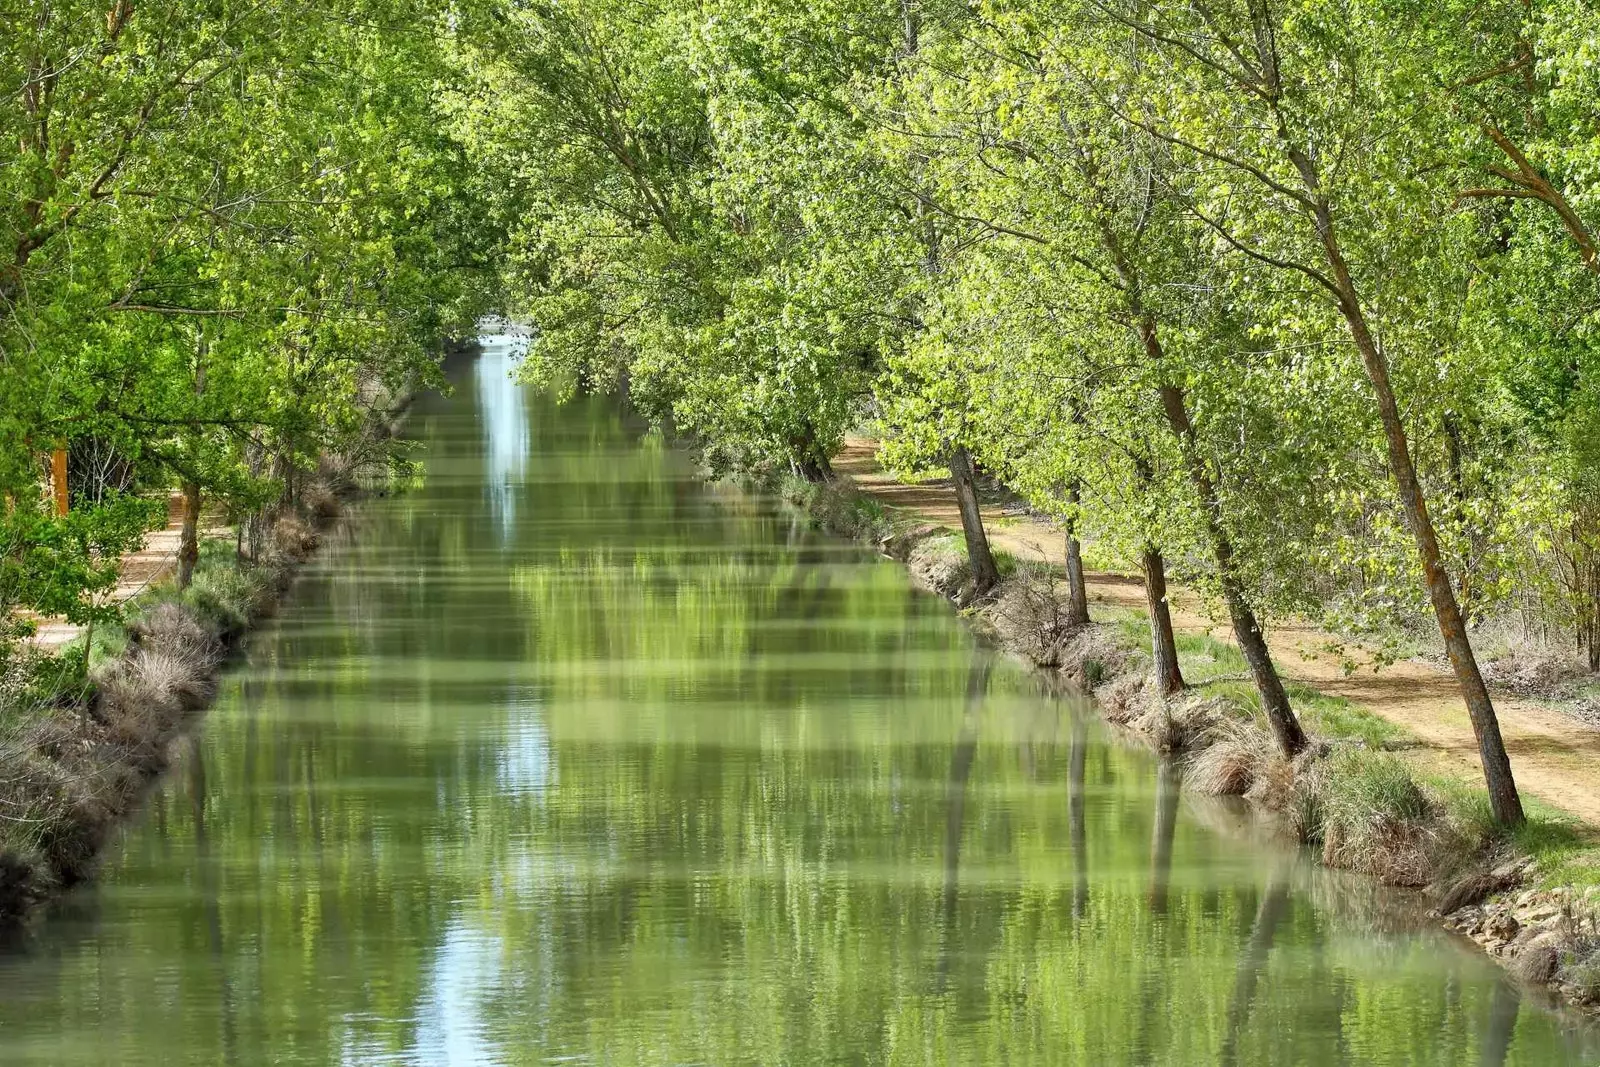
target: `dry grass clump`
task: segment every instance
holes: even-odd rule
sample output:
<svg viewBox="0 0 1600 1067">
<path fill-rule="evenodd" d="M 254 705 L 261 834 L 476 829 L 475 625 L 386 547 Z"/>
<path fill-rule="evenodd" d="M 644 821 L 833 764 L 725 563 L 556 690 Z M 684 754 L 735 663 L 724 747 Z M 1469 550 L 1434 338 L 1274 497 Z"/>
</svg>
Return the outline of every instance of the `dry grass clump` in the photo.
<svg viewBox="0 0 1600 1067">
<path fill-rule="evenodd" d="M 264 573 L 228 565 L 202 566 L 181 599 L 161 602 L 143 610 L 126 626 L 131 640 L 122 654 L 96 666 L 89 676 L 91 697 L 85 709 L 60 709 L 13 727 L 0 741 L 0 920 L 17 918 L 56 888 L 88 878 L 112 828 L 136 805 L 149 780 L 166 766 L 169 746 L 193 712 L 213 699 L 224 637 L 238 631 L 273 593 Z"/>
<path fill-rule="evenodd" d="M 1286 758 L 1269 732 L 1262 729 L 1267 745 L 1263 756 L 1256 768 L 1254 781 L 1245 795 L 1250 800 L 1272 811 L 1294 813 L 1301 800 L 1300 795 L 1306 770 L 1316 758 L 1316 752 L 1304 753 L 1293 762 Z M 1298 837 L 1301 830 L 1301 822 L 1297 815 L 1289 820 Z"/>
<path fill-rule="evenodd" d="M 190 712 L 204 706 L 215 694 L 215 659 L 210 654 L 141 648 L 97 671 L 94 680 L 97 692 L 96 713 L 105 726 L 103 765 L 124 765 L 147 775 L 159 772 L 167 763 L 167 746 L 182 726 Z"/>
<path fill-rule="evenodd" d="M 12 918 L 56 885 L 78 881 L 92 869 L 93 859 L 117 814 L 124 809 L 131 794 L 124 783 L 136 776 L 122 768 L 97 768 L 92 746 L 79 753 L 80 744 L 57 759 L 25 747 L 8 752 L 0 812 L 4 817 L 4 860 L 6 891 L 0 898 L 0 914 Z"/>
<path fill-rule="evenodd" d="M 1208 732 L 1205 745 L 1187 765 L 1184 782 L 1193 790 L 1209 796 L 1244 796 L 1256 783 L 1258 771 L 1266 761 L 1272 741 L 1254 723 L 1234 718 L 1223 718 Z"/>
<path fill-rule="evenodd" d="M 1482 671 L 1485 681 L 1491 685 L 1519 695 L 1552 698 L 1564 696 L 1575 682 L 1587 675 L 1586 667 L 1568 651 L 1543 647 L 1525 646 L 1517 648 L 1485 664 Z"/>
<path fill-rule="evenodd" d="M 1600 1003 L 1600 940 L 1585 938 L 1568 944 L 1564 951 L 1559 952 L 1559 967 L 1554 976 L 1554 980 L 1571 989 L 1574 997 L 1581 1003 Z"/>
<path fill-rule="evenodd" d="M 363 463 L 363 456 L 341 452 L 330 452 L 323 455 L 319 461 L 316 473 L 316 483 L 325 487 L 343 501 L 355 496 L 360 492 L 358 472 Z"/>
<path fill-rule="evenodd" d="M 1182 751 L 1187 742 L 1188 735 L 1180 715 L 1170 703 L 1159 701 L 1150 701 L 1144 713 L 1129 723 L 1130 728 L 1144 735 L 1155 750 L 1163 755 L 1171 755 Z"/>
<path fill-rule="evenodd" d="M 1143 716 L 1150 708 L 1152 701 L 1148 676 L 1142 671 L 1131 671 L 1114 676 L 1110 681 L 1096 688 L 1094 694 L 1104 716 L 1107 720 L 1120 725 L 1126 725 Z"/>
<path fill-rule="evenodd" d="M 292 560 L 302 560 L 312 552 L 320 542 L 320 535 L 314 527 L 295 515 L 289 513 L 279 518 L 273 525 L 272 536 L 274 547 L 282 555 Z"/>
<path fill-rule="evenodd" d="M 1225 711 L 1223 702 L 1217 699 L 1203 699 L 1192 693 L 1164 700 L 1150 698 L 1146 687 L 1145 710 L 1128 724 L 1131 728 L 1144 735 L 1160 753 L 1174 755 L 1194 749 L 1200 740 L 1210 734 Z"/>
<path fill-rule="evenodd" d="M 1070 681 L 1086 692 L 1095 690 L 1105 682 L 1129 672 L 1137 653 L 1120 640 L 1115 630 L 1097 623 L 1073 632 L 1061 647 L 1058 656 L 1061 672 Z"/>
<path fill-rule="evenodd" d="M 128 621 L 125 625 L 132 640 L 143 648 L 166 651 L 209 666 L 215 663 L 222 650 L 217 635 L 209 629 L 187 608 L 176 602 L 164 601 Z"/>
<path fill-rule="evenodd" d="M 1323 860 L 1329 865 L 1368 873 L 1388 884 L 1421 888 L 1433 880 L 1441 827 L 1438 810 L 1402 760 L 1390 754 L 1345 747 L 1333 753 L 1319 775 L 1318 803 L 1320 807 Z"/>
<path fill-rule="evenodd" d="M 890 557 L 906 563 L 916 547 L 926 540 L 940 536 L 944 531 L 940 527 L 930 524 L 922 524 L 891 531 L 880 543 L 880 547 Z"/>
<path fill-rule="evenodd" d="M 333 486 L 323 479 L 319 478 L 310 482 L 303 491 L 301 499 L 306 509 L 318 522 L 325 523 L 337 517 L 343 512 L 344 502 Z"/>
<path fill-rule="evenodd" d="M 139 649 L 129 658 L 132 668 L 152 691 L 161 692 L 163 701 L 175 701 L 180 709 L 190 711 L 203 707 L 214 697 L 216 685 L 211 670 L 213 665 L 209 658 L 197 655 L 186 655 L 178 650 Z"/>
<path fill-rule="evenodd" d="M 958 596 L 971 578 L 969 563 L 952 537 L 933 537 L 924 539 L 913 546 L 906 561 L 914 577 L 929 589 L 948 597 Z"/>
</svg>

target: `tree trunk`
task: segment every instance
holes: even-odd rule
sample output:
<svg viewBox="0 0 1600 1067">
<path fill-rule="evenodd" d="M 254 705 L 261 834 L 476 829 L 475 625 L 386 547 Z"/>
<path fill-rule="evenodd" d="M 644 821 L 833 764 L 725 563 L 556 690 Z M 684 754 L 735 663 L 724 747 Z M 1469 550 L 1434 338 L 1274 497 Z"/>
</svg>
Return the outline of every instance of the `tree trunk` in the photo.
<svg viewBox="0 0 1600 1067">
<path fill-rule="evenodd" d="M 1294 165 L 1307 192 L 1315 226 L 1331 277 L 1322 280 L 1334 295 L 1362 361 L 1377 402 L 1387 445 L 1389 464 L 1425 575 L 1425 582 L 1450 662 L 1456 675 L 1474 729 L 1495 821 L 1508 826 L 1521 824 L 1525 818 L 1494 708 L 1473 652 L 1456 595 L 1443 563 L 1436 533 L 1409 448 L 1409 443 L 1389 374 L 1386 355 L 1372 334 L 1340 245 L 1332 205 L 1321 184 L 1315 160 L 1295 143 L 1279 106 L 1273 98 L 1278 136 L 1288 160 Z M 1256 15 L 1260 40 L 1271 40 L 1264 10 Z M 1268 80 L 1281 86 L 1274 56 Z"/>
<path fill-rule="evenodd" d="M 1087 593 L 1081 556 L 1081 545 L 1076 535 L 1077 521 L 1077 509 L 1081 499 L 1081 483 L 1074 478 L 1067 489 L 1067 497 L 1072 510 L 1066 525 L 1065 566 L 1068 583 L 1068 599 L 1066 625 L 1074 627 L 1086 626 L 1090 622 Z"/>
<path fill-rule="evenodd" d="M 1478 665 L 1456 595 L 1438 549 L 1438 538 L 1414 464 L 1389 371 L 1389 359 L 1368 325 L 1362 303 L 1339 242 L 1339 230 L 1315 159 L 1293 139 L 1278 96 L 1269 99 L 1283 153 L 1300 177 L 1329 276 L 1317 278 L 1333 294 L 1374 392 L 1389 454 L 1389 475 L 1393 475 L 1416 547 L 1434 614 L 1472 723 L 1495 820 L 1504 826 L 1523 823 L 1522 805 L 1488 689 Z M 1275 54 L 1267 48 L 1275 34 L 1265 7 L 1252 14 L 1267 83 L 1283 88 Z"/>
<path fill-rule="evenodd" d="M 1435 530 L 1409 448 L 1407 436 L 1389 376 L 1387 358 L 1371 334 L 1337 242 L 1332 223 L 1324 207 L 1323 245 L 1340 291 L 1340 308 L 1360 355 L 1377 401 L 1388 448 L 1389 462 L 1424 573 L 1427 588 L 1449 658 L 1461 689 L 1477 740 L 1494 818 L 1503 825 L 1520 825 L 1525 818 L 1493 704 L 1482 677 L 1451 582 L 1443 564 Z"/>
<path fill-rule="evenodd" d="M 185 481 L 183 485 L 183 501 L 182 520 L 178 558 L 177 584 L 179 589 L 185 589 L 190 585 L 198 560 L 198 527 L 201 503 L 201 488 L 197 482 Z"/>
<path fill-rule="evenodd" d="M 67 516 L 70 506 L 68 478 L 68 453 L 66 447 L 59 447 L 51 451 L 51 477 L 54 513 L 59 517 Z"/>
<path fill-rule="evenodd" d="M 1223 1040 L 1217 1062 L 1227 1067 L 1237 1063 L 1240 1034 L 1254 1006 L 1257 988 L 1275 941 L 1278 930 L 1288 916 L 1290 909 L 1288 881 L 1278 872 L 1262 897 L 1254 920 L 1249 941 L 1240 955 L 1236 967 L 1235 980 L 1225 1016 Z"/>
<path fill-rule="evenodd" d="M 973 583 L 974 596 L 982 596 L 993 590 L 999 581 L 998 569 L 993 557 L 983 524 L 977 496 L 971 457 L 966 448 L 958 447 L 950 454 L 949 465 L 961 518 Z"/>
<path fill-rule="evenodd" d="M 1235 638 L 1246 662 L 1265 714 L 1282 753 L 1292 759 L 1308 742 L 1290 703 L 1261 630 L 1238 577 L 1231 540 L 1221 522 L 1221 507 L 1215 484 L 1202 459 L 1182 389 L 1165 382 L 1159 388 L 1161 404 L 1171 432 L 1177 438 L 1192 485 L 1200 499 L 1203 520 Z M 1141 321 L 1140 330 L 1148 355 L 1160 367 L 1163 353 L 1153 322 L 1147 317 Z"/>
<path fill-rule="evenodd" d="M 796 468 L 802 477 L 811 483 L 818 484 L 833 480 L 835 475 L 828 457 L 817 441 L 814 430 L 807 424 L 802 434 L 792 437 L 790 446 Z"/>
<path fill-rule="evenodd" d="M 1074 866 L 1074 882 L 1072 913 L 1075 919 L 1083 918 L 1087 907 L 1089 892 L 1087 864 L 1085 801 L 1085 781 L 1087 734 L 1087 722 L 1082 714 L 1074 714 L 1069 761 L 1069 789 L 1068 796 L 1070 848 Z"/>
<path fill-rule="evenodd" d="M 1204 524 L 1218 571 L 1218 579 L 1236 640 L 1248 666 L 1264 712 L 1282 752 L 1291 759 L 1306 746 L 1306 738 L 1291 705 L 1253 610 L 1247 600 L 1237 573 L 1231 540 L 1222 526 L 1217 490 L 1199 455 L 1183 392 L 1170 384 L 1161 388 L 1163 406 L 1172 430 L 1179 439 L 1193 485 L 1201 501 Z"/>
<path fill-rule="evenodd" d="M 1163 556 L 1156 546 L 1147 542 L 1143 551 L 1142 560 L 1152 641 L 1155 681 L 1162 696 L 1171 696 L 1183 690 L 1186 686 L 1179 667 L 1168 601 Z"/>
<path fill-rule="evenodd" d="M 1469 535 L 1466 486 L 1463 459 L 1464 448 L 1460 428 L 1455 418 L 1447 412 L 1441 416 L 1441 426 L 1444 434 L 1446 450 L 1446 462 L 1450 477 L 1449 508 L 1448 521 L 1457 527 L 1463 539 L 1468 539 Z M 1458 577 L 1459 597 L 1464 615 L 1470 616 L 1475 597 L 1475 585 L 1469 563 L 1472 555 L 1470 541 L 1466 560 Z"/>
</svg>

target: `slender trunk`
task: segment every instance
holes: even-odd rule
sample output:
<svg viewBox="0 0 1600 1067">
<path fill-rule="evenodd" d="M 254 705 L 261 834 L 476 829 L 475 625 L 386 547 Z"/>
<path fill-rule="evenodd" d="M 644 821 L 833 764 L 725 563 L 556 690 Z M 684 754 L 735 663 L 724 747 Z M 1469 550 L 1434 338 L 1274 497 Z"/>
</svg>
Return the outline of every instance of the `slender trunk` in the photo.
<svg viewBox="0 0 1600 1067">
<path fill-rule="evenodd" d="M 201 488 L 197 482 L 185 481 L 183 485 L 183 499 L 182 520 L 178 558 L 177 584 L 179 589 L 186 589 L 191 582 L 198 560 L 198 527 L 201 503 Z"/>
<path fill-rule="evenodd" d="M 1237 1062 L 1240 1035 L 1254 1005 L 1256 990 L 1276 938 L 1277 931 L 1287 917 L 1289 910 L 1288 883 L 1281 874 L 1277 874 L 1260 900 L 1249 940 L 1237 963 L 1234 985 L 1225 1017 L 1223 1042 L 1218 1057 L 1218 1064 L 1229 1067 Z"/>
<path fill-rule="evenodd" d="M 1236 640 L 1245 659 L 1264 712 L 1282 753 L 1292 758 L 1306 746 L 1307 739 L 1290 702 L 1259 625 L 1238 577 L 1233 544 L 1221 522 L 1221 505 L 1216 486 L 1202 459 L 1182 388 L 1165 382 L 1159 388 L 1161 405 L 1171 432 L 1177 438 L 1191 484 L 1200 500 L 1203 521 L 1217 571 L 1218 580 Z M 1140 321 L 1140 334 L 1147 354 L 1155 366 L 1161 367 L 1164 355 L 1154 322 L 1147 316 Z"/>
<path fill-rule="evenodd" d="M 1464 539 L 1468 535 L 1467 494 L 1463 462 L 1463 444 L 1460 429 L 1456 419 L 1446 411 L 1441 417 L 1446 449 L 1446 462 L 1450 477 L 1449 508 L 1448 520 L 1456 526 Z M 1470 615 L 1475 596 L 1473 577 L 1470 567 L 1471 552 L 1469 550 L 1458 579 L 1459 595 L 1464 615 Z"/>
<path fill-rule="evenodd" d="M 834 480 L 835 475 L 828 457 L 818 442 L 813 428 L 807 424 L 801 434 L 792 437 L 790 446 L 796 469 L 808 482 L 821 483 Z"/>
<path fill-rule="evenodd" d="M 1186 687 L 1178 662 L 1168 600 L 1163 556 L 1156 545 L 1146 542 L 1142 555 L 1142 564 L 1151 632 L 1155 682 L 1162 696 L 1174 695 Z"/>
<path fill-rule="evenodd" d="M 965 447 L 958 447 L 950 454 L 949 465 L 961 518 L 973 583 L 974 596 L 982 596 L 993 590 L 999 581 L 998 569 L 993 557 L 983 524 L 976 490 L 972 460 L 970 454 Z"/>
<path fill-rule="evenodd" d="M 1372 336 L 1329 220 L 1322 236 L 1328 260 L 1341 289 L 1340 306 L 1376 397 L 1387 444 L 1390 465 L 1424 573 L 1426 585 L 1448 656 L 1464 698 L 1476 737 L 1493 814 L 1501 825 L 1518 825 L 1524 821 L 1524 814 L 1492 701 L 1482 677 L 1450 578 L 1443 564 L 1437 536 L 1410 451 L 1409 444 L 1389 375 L 1386 355 Z"/>
<path fill-rule="evenodd" d="M 975 757 L 978 719 L 987 689 L 992 660 L 980 654 L 969 667 L 962 725 L 952 752 L 947 784 L 947 812 L 945 833 L 944 872 L 940 909 L 945 931 L 936 977 L 937 984 L 942 989 L 947 979 L 954 943 L 958 898 L 960 849 L 964 825 L 965 797 Z"/>
<path fill-rule="evenodd" d="M 1076 714 L 1073 718 L 1073 724 L 1069 762 L 1069 838 L 1074 867 L 1074 884 L 1072 910 L 1074 918 L 1082 919 L 1086 911 L 1089 893 L 1087 862 L 1085 803 L 1085 772 L 1087 740 L 1087 723 L 1084 715 Z"/>
<path fill-rule="evenodd" d="M 52 450 L 51 461 L 53 502 L 55 514 L 59 517 L 67 515 L 70 507 L 70 501 L 68 477 L 68 452 L 65 446 Z"/>
<path fill-rule="evenodd" d="M 830 480 L 832 474 L 809 455 L 803 455 L 795 459 L 795 470 L 808 482 L 815 484 L 820 484 Z"/>
<path fill-rule="evenodd" d="M 1386 355 L 1372 334 L 1341 248 L 1332 205 L 1322 186 L 1315 160 L 1295 143 L 1279 106 L 1273 103 L 1278 135 L 1288 161 L 1294 165 L 1310 198 L 1316 229 L 1331 277 L 1329 287 L 1335 296 L 1374 392 L 1386 440 L 1389 463 L 1424 573 L 1425 582 L 1447 653 L 1460 686 L 1475 733 L 1494 818 L 1502 825 L 1521 825 L 1525 817 L 1493 705 L 1479 669 L 1452 583 L 1443 565 L 1437 536 L 1416 469 L 1389 373 Z M 1260 40 L 1270 41 L 1272 31 L 1264 9 L 1255 15 Z M 1270 84 L 1282 85 L 1273 54 L 1271 66 L 1264 71 Z"/>
<path fill-rule="evenodd" d="M 1086 626 L 1090 622 L 1087 591 L 1084 577 L 1080 543 L 1076 535 L 1077 521 L 1077 510 L 1081 500 L 1081 482 L 1075 478 L 1068 484 L 1067 497 L 1071 510 L 1066 524 L 1065 565 L 1068 584 L 1068 599 L 1066 625 L 1074 627 Z"/>
</svg>

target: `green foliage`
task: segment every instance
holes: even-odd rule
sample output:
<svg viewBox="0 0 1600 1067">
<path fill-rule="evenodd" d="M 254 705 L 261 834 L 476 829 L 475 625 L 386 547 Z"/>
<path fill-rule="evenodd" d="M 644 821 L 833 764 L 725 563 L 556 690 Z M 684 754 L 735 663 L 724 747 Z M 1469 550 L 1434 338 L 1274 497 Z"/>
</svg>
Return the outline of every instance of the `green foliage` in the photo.
<svg viewBox="0 0 1600 1067">
<path fill-rule="evenodd" d="M 473 168 L 443 121 L 448 25 L 430 5 L 401 11 L 383 0 L 345 0 L 332 6 L 270 1 L 239 10 L 61 2 L 14 20 L 0 42 L 0 66 L 18 76 L 0 104 L 0 134 L 20 151 L 0 180 L 0 498 L 0 613 L 15 637 L 21 612 L 59 615 L 80 623 L 109 621 L 119 556 L 165 516 L 167 491 L 190 486 L 213 512 L 238 522 L 293 498 L 321 453 L 350 449 L 368 433 L 369 411 L 436 379 L 440 342 L 471 326 L 499 282 L 489 268 L 504 205 L 473 190 Z M 59 446 L 69 453 L 70 512 L 60 519 L 43 514 L 41 457 Z"/>
<path fill-rule="evenodd" d="M 12 608 L 25 607 L 46 615 L 58 615 L 79 624 L 116 619 L 118 607 L 104 599 L 116 584 L 122 555 L 139 546 L 145 533 L 165 515 L 161 504 L 132 494 L 117 493 L 91 505 L 75 507 L 62 517 L 48 516 L 40 508 L 14 507 L 0 521 L 0 617 L 8 616 Z"/>
</svg>

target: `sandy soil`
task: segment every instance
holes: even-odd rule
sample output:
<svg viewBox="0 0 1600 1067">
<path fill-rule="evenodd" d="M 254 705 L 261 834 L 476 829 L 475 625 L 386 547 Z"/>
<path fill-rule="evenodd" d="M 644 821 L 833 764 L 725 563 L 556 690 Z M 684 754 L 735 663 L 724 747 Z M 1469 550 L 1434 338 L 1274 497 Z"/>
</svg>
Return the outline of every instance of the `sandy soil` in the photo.
<svg viewBox="0 0 1600 1067">
<path fill-rule="evenodd" d="M 1352 642 L 1304 625 L 1280 624 L 1269 634 L 1269 645 L 1283 675 L 1331 695 L 1342 697 L 1408 729 L 1421 743 L 1420 759 L 1477 782 L 1480 775 L 1475 736 L 1453 677 L 1446 671 L 1421 661 L 1402 661 L 1377 670 Z M 1600 827 L 1600 731 L 1530 701 L 1497 694 L 1496 709 L 1521 791 Z M 949 482 L 941 480 L 902 485 L 877 465 L 871 440 L 852 437 L 832 465 L 879 501 L 938 524 L 959 529 L 959 515 Z M 1061 532 L 1036 518 L 1003 514 L 997 506 L 984 507 L 991 544 L 1017 557 L 1063 565 L 1065 546 Z M 1137 577 L 1092 571 L 1086 577 L 1092 604 L 1143 609 L 1143 586 Z M 1219 640 L 1232 641 L 1229 626 L 1206 615 L 1195 596 L 1178 589 L 1173 596 L 1174 625 L 1185 632 L 1208 632 Z M 1331 642 L 1341 642 L 1358 669 L 1347 675 L 1342 659 L 1325 651 Z"/>
</svg>

